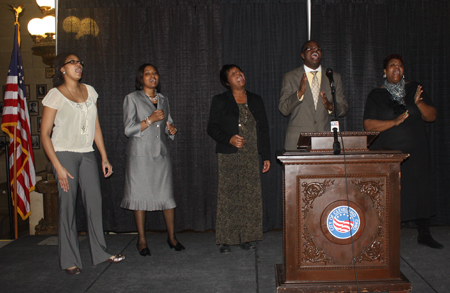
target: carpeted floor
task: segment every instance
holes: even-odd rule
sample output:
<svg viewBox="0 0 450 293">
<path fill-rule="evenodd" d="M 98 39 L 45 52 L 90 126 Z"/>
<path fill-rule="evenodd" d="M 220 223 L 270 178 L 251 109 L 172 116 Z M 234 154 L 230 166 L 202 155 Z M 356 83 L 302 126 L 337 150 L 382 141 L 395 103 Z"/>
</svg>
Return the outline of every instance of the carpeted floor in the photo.
<svg viewBox="0 0 450 293">
<path fill-rule="evenodd" d="M 215 242 L 213 233 L 178 233 L 177 238 L 186 247 L 185 251 L 177 252 L 168 248 L 165 233 L 149 233 L 147 237 L 152 256 L 144 258 L 138 254 L 136 247 L 136 234 L 114 234 L 106 235 L 109 253 L 123 253 L 128 257 L 124 262 L 116 264 L 103 263 L 96 266 L 91 265 L 88 240 L 84 236 L 80 236 L 80 246 L 83 263 L 83 273 L 75 276 L 68 275 L 59 269 L 57 241 L 56 236 L 24 236 L 14 241 L 8 242 L 0 241 L 0 258 L 0 292 L 138 292 L 276 292 L 274 266 L 282 262 L 282 231 L 272 231 L 264 234 L 264 241 L 258 243 L 256 251 L 244 251 L 232 245 L 230 255 L 221 255 Z M 450 226 L 443 227 L 432 227 L 433 236 L 446 247 L 440 251 L 417 245 L 416 230 L 402 228 L 401 271 L 412 283 L 414 293 L 441 292 L 450 292 Z"/>
</svg>

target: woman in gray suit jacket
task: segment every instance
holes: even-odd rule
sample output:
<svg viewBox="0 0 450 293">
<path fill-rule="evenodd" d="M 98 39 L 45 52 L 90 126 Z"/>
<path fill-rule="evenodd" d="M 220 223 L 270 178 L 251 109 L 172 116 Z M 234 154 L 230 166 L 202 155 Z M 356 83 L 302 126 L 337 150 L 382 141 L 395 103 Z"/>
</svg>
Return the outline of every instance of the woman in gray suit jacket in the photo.
<svg viewBox="0 0 450 293">
<path fill-rule="evenodd" d="M 126 165 L 124 195 L 121 205 L 122 208 L 134 210 L 135 219 L 139 237 L 137 244 L 137 249 L 142 256 L 151 255 L 145 236 L 145 217 L 146 211 L 162 210 L 165 220 L 168 232 L 167 242 L 170 248 L 180 251 L 185 249 L 183 245 L 176 240 L 174 228 L 174 209 L 176 205 L 173 194 L 172 170 L 169 150 L 166 144 L 166 135 L 173 140 L 177 130 L 171 117 L 168 99 L 158 92 L 159 88 L 159 74 L 157 68 L 150 64 L 144 64 L 139 67 L 136 77 L 136 91 L 125 97 L 123 106 L 125 135 L 129 138 L 126 150 Z"/>
</svg>

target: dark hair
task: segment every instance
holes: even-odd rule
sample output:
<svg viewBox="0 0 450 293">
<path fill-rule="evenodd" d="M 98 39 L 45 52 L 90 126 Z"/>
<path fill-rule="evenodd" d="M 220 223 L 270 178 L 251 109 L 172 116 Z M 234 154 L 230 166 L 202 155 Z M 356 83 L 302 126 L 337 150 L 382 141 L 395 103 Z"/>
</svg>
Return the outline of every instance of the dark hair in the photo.
<svg viewBox="0 0 450 293">
<path fill-rule="evenodd" d="M 227 75 L 229 71 L 233 68 L 236 68 L 243 72 L 241 68 L 238 65 L 234 64 L 224 64 L 220 72 L 220 81 L 223 86 L 228 89 L 230 89 L 230 87 L 228 84 L 228 79 Z"/>
<path fill-rule="evenodd" d="M 135 82 L 135 86 L 136 90 L 142 90 L 143 88 L 143 84 L 142 80 L 144 76 L 144 71 L 147 66 L 151 66 L 155 68 L 155 69 L 159 76 L 159 72 L 156 66 L 152 64 L 148 63 L 143 63 L 138 69 L 136 76 Z M 159 81 L 156 89 L 159 93 L 161 88 Z"/>
<path fill-rule="evenodd" d="M 303 53 L 305 51 L 306 47 L 306 45 L 310 42 L 315 42 L 319 47 L 319 43 L 317 41 L 313 40 L 309 40 L 307 41 L 302 45 L 301 49 L 301 53 Z"/>
<path fill-rule="evenodd" d="M 60 69 L 64 66 L 64 64 L 67 58 L 71 55 L 77 56 L 77 55 L 71 52 L 64 52 L 59 54 L 55 57 L 54 64 L 54 72 L 53 83 L 53 87 L 57 87 L 62 84 L 64 83 L 64 79 L 63 74 Z"/>
<path fill-rule="evenodd" d="M 386 69 L 388 64 L 390 60 L 394 59 L 398 59 L 399 60 L 403 63 L 403 59 L 401 55 L 396 54 L 392 54 L 388 56 L 384 59 L 383 64 L 383 68 Z"/>
</svg>

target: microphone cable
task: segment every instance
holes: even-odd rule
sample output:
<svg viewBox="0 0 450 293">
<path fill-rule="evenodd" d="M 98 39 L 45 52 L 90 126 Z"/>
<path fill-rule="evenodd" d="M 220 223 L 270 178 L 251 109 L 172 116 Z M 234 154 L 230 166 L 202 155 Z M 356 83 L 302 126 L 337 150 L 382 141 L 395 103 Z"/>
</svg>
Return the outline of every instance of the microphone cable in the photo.
<svg viewBox="0 0 450 293">
<path fill-rule="evenodd" d="M 346 190 L 347 206 L 347 210 L 349 222 L 351 222 L 350 217 L 350 204 L 348 186 L 347 164 L 346 158 L 346 154 L 342 132 L 339 132 L 340 134 L 342 145 L 342 152 L 344 159 L 344 166 L 345 182 Z M 355 279 L 357 288 L 357 292 L 360 293 L 359 283 L 356 265 L 355 253 L 353 235 L 352 230 L 352 226 L 350 226 L 350 235 L 352 247 L 352 258 L 353 267 L 355 274 Z"/>
<path fill-rule="evenodd" d="M 349 196 L 348 181 L 347 166 L 346 155 L 343 136 L 341 130 L 339 133 L 341 138 L 342 146 L 342 151 L 344 159 L 344 175 L 346 189 L 347 209 L 348 218 L 350 229 L 349 229 L 352 247 L 352 259 L 353 267 L 355 274 L 355 279 L 358 293 L 360 292 L 359 287 L 359 283 L 356 265 L 355 252 L 353 235 L 352 230 L 353 225 L 351 225 L 350 203 Z M 330 81 L 330 85 L 334 107 L 334 112 L 335 120 L 339 123 L 337 111 L 337 104 L 333 74 L 333 68 L 327 68 L 326 75 Z M 331 130 L 334 132 L 333 154 L 339 155 L 341 150 L 338 139 L 337 129 L 335 128 Z"/>
</svg>

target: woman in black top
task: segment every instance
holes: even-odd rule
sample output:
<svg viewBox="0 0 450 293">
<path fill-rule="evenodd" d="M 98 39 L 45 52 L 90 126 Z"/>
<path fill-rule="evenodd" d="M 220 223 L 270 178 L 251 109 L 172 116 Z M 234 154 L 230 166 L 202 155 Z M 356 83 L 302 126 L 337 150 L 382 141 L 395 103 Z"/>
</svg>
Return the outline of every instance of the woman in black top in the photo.
<svg viewBox="0 0 450 293">
<path fill-rule="evenodd" d="M 372 144 L 370 149 L 395 149 L 411 155 L 403 162 L 401 168 L 402 173 L 401 180 L 401 216 L 402 222 L 413 221 L 419 232 L 418 243 L 434 248 L 443 248 L 443 246 L 432 238 L 429 228 L 429 218 L 434 215 L 435 194 L 430 192 L 429 161 L 429 150 L 427 134 L 425 126 L 427 122 L 433 122 L 436 118 L 437 112 L 429 97 L 417 82 L 404 82 L 404 71 L 402 56 L 393 54 L 384 59 L 384 67 L 385 79 L 383 87 L 372 90 L 367 99 L 364 114 L 364 130 L 369 131 L 377 131 L 381 132 Z"/>
</svg>

